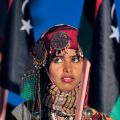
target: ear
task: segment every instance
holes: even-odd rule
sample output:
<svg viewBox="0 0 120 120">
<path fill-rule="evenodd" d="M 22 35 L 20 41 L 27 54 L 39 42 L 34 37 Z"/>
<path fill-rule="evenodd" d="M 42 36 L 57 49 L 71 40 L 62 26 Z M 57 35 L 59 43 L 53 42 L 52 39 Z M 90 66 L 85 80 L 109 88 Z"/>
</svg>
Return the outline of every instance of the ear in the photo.
<svg viewBox="0 0 120 120">
<path fill-rule="evenodd" d="M 54 80 L 51 79 L 53 78 L 51 78 L 47 68 L 45 66 L 45 71 L 47 74 L 48 78 L 53 85 L 54 85 Z"/>
</svg>

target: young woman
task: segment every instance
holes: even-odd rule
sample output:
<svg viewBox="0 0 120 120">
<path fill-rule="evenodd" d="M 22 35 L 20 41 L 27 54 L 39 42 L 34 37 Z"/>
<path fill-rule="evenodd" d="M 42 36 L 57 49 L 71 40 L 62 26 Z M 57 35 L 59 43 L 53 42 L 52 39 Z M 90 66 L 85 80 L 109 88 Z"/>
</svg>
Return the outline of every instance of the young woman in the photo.
<svg viewBox="0 0 120 120">
<path fill-rule="evenodd" d="M 27 74 L 26 73 L 23 80 L 26 81 L 32 77 L 27 77 L 31 75 L 31 74 L 36 76 L 35 82 L 33 82 L 33 88 L 35 92 L 33 93 L 32 98 L 32 102 L 27 102 L 26 105 L 25 109 L 28 109 L 30 119 L 53 120 L 74 120 L 74 119 L 78 120 L 79 118 L 79 114 L 77 114 L 79 106 L 79 101 L 80 101 L 79 97 L 83 87 L 81 87 L 83 79 L 84 62 L 84 54 L 78 43 L 77 38 L 78 30 L 75 28 L 69 25 L 58 25 L 51 28 L 41 36 L 37 43 L 33 46 L 32 51 L 33 61 L 33 65 L 34 67 L 32 68 L 33 72 L 29 72 L 29 75 Z M 82 113 L 82 120 L 112 120 L 111 118 L 104 114 L 100 113 L 93 109 L 87 106 L 86 97 L 84 97 L 84 103 Z M 28 114 L 28 112 L 24 112 L 24 114 Z M 86 95 L 87 97 L 87 89 L 86 91 Z M 25 89 L 26 85 L 25 87 L 24 85 L 24 91 Z"/>
</svg>

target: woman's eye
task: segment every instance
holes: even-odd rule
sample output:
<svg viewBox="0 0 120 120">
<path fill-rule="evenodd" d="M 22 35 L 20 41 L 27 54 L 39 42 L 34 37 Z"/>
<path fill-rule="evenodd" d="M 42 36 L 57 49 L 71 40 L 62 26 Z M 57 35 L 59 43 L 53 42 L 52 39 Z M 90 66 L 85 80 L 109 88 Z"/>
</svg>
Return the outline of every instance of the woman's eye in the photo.
<svg viewBox="0 0 120 120">
<path fill-rule="evenodd" d="M 72 62 L 76 63 L 80 61 L 80 58 L 78 57 L 73 57 L 72 60 Z"/>
<path fill-rule="evenodd" d="M 64 60 L 61 58 L 57 57 L 52 60 L 56 63 L 60 63 Z"/>
</svg>

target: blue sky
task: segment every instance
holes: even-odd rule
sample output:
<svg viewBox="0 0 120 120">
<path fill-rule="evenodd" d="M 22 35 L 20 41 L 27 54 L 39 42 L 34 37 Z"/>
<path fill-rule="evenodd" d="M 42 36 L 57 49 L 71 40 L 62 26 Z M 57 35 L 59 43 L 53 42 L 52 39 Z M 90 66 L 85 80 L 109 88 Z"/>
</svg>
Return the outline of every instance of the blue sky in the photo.
<svg viewBox="0 0 120 120">
<path fill-rule="evenodd" d="M 50 27 L 57 24 L 69 24 L 75 27 L 77 27 L 79 26 L 80 18 L 81 13 L 83 4 L 83 0 L 33 0 L 35 1 L 31 3 L 31 10 L 33 21 L 34 27 L 35 39 L 38 40 L 39 36 Z"/>
<path fill-rule="evenodd" d="M 84 0 L 33 0 L 31 3 L 31 11 L 34 27 L 35 40 L 38 40 L 39 36 L 50 27 L 55 25 L 58 24 L 69 24 L 73 26 L 78 28 L 79 26 L 81 14 L 83 6 Z M 120 7 L 120 0 L 116 0 L 117 15 L 119 22 L 119 26 L 120 24 L 120 13 L 119 15 Z"/>
</svg>

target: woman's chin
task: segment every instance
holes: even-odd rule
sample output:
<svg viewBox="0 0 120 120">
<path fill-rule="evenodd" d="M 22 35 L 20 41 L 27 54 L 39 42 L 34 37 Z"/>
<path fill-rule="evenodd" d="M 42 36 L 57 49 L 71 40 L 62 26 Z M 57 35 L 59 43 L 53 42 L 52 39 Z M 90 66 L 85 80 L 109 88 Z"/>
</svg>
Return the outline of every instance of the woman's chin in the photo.
<svg viewBox="0 0 120 120">
<path fill-rule="evenodd" d="M 75 88 L 71 87 L 66 87 L 62 88 L 58 88 L 62 91 L 65 92 L 69 92 L 73 90 Z"/>
</svg>

